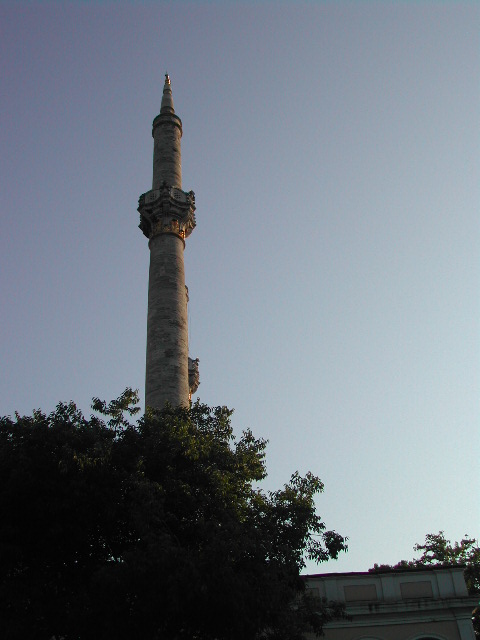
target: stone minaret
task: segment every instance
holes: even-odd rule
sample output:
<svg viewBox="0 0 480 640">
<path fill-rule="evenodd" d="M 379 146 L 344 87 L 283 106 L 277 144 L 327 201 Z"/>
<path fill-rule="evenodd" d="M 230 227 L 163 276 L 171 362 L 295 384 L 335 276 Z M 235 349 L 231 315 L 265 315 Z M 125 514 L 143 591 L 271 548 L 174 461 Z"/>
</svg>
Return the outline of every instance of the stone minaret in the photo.
<svg viewBox="0 0 480 640">
<path fill-rule="evenodd" d="M 195 226 L 195 197 L 193 191 L 187 192 L 182 191 L 181 164 L 181 147 L 182 123 L 174 110 L 170 79 L 166 74 L 160 113 L 153 121 L 152 130 L 154 145 L 152 190 L 139 197 L 140 228 L 149 240 L 150 259 L 148 300 L 146 366 L 146 406 L 162 409 L 167 401 L 174 406 L 187 406 L 192 393 L 198 386 L 198 360 L 191 360 L 188 356 L 188 323 L 187 314 L 188 292 L 185 284 L 184 257 L 185 238 L 189 236 Z"/>
</svg>

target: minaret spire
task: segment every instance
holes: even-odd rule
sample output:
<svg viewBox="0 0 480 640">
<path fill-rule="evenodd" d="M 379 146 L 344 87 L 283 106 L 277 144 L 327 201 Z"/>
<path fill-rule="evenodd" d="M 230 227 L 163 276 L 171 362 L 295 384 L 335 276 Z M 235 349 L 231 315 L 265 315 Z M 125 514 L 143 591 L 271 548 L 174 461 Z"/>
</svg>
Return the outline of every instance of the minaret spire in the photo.
<svg viewBox="0 0 480 640">
<path fill-rule="evenodd" d="M 158 189 L 164 181 L 169 185 L 182 189 L 181 148 L 182 126 L 181 119 L 175 114 L 170 77 L 166 72 L 160 111 L 154 120 L 152 127 L 152 135 L 154 139 L 154 149 L 152 189 Z"/>
<path fill-rule="evenodd" d="M 160 114 L 169 113 L 174 114 L 173 96 L 172 94 L 170 77 L 169 77 L 168 73 L 165 73 L 165 80 L 161 105 Z"/>
<path fill-rule="evenodd" d="M 185 284 L 184 255 L 185 240 L 195 227 L 195 197 L 193 191 L 188 192 L 182 191 L 181 154 L 182 123 L 174 110 L 170 78 L 166 73 L 160 112 L 153 121 L 152 130 L 154 146 L 152 190 L 140 196 L 138 210 L 140 214 L 140 228 L 149 240 L 150 260 L 148 299 L 145 406 L 162 409 L 167 401 L 174 406 L 187 406 L 191 395 L 198 385 L 198 360 L 191 360 L 188 356 L 188 321 L 187 308 L 188 296 Z"/>
</svg>

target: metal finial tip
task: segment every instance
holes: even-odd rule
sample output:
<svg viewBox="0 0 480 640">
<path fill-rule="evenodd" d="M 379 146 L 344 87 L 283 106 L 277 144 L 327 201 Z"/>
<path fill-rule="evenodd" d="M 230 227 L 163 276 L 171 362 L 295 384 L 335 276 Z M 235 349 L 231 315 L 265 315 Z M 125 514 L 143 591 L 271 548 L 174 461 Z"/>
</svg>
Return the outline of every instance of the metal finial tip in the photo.
<svg viewBox="0 0 480 640">
<path fill-rule="evenodd" d="M 171 85 L 170 84 L 170 78 L 167 72 L 165 74 L 165 84 Z"/>
</svg>

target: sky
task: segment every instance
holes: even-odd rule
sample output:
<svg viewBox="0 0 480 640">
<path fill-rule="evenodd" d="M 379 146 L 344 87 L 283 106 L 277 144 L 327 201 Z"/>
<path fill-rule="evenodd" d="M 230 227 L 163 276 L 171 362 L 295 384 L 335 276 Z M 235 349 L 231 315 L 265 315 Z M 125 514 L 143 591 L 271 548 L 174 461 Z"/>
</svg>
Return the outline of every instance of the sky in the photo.
<svg viewBox="0 0 480 640">
<path fill-rule="evenodd" d="M 183 189 L 195 191 L 197 227 L 187 241 L 185 259 L 189 301 L 190 356 L 199 358 L 201 382 L 197 395 L 206 404 L 232 407 L 235 433 L 250 427 L 256 436 L 268 439 L 266 491 L 281 487 L 294 471 L 316 473 L 326 485 L 317 507 L 327 527 L 349 537 L 349 551 L 336 562 L 307 566 L 308 573 L 355 571 L 414 557 L 413 545 L 441 529 L 451 540 L 480 535 L 478 466 L 479 448 L 479 345 L 480 5 L 476 2 L 339 1 L 335 2 L 0 2 L 0 208 L 0 415 L 30 414 L 36 407 L 50 413 L 59 401 L 73 400 L 89 416 L 92 396 L 113 400 L 129 385 L 144 392 L 148 264 L 148 245 L 138 226 L 137 198 L 151 188 L 153 147 L 150 124 L 159 111 L 165 71 L 170 74 L 176 113 L 182 118 Z"/>
</svg>

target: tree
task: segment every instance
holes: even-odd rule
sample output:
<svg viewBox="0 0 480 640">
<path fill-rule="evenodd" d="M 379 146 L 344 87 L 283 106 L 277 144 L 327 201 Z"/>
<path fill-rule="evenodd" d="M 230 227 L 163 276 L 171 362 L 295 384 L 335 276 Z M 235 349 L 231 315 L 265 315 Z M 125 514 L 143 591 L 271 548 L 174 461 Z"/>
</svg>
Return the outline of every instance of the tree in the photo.
<svg viewBox="0 0 480 640">
<path fill-rule="evenodd" d="M 471 538 L 466 534 L 464 538 L 459 542 L 452 543 L 445 538 L 443 530 L 436 534 L 427 534 L 424 545 L 416 544 L 414 548 L 415 551 L 423 551 L 422 555 L 416 562 L 417 566 L 432 565 L 454 565 L 456 564 L 465 565 L 465 576 L 468 592 L 471 594 L 480 594 L 480 549 L 476 540 Z"/>
<path fill-rule="evenodd" d="M 419 558 L 408 561 L 402 560 L 394 566 L 384 565 L 375 565 L 372 571 L 378 571 L 388 569 L 411 568 L 435 565 L 443 566 L 460 565 L 465 566 L 464 575 L 469 595 L 480 594 L 480 548 L 476 540 L 466 535 L 461 541 L 452 543 L 445 538 L 444 531 L 435 534 L 426 534 L 425 544 L 415 544 L 414 551 L 423 553 Z M 478 606 L 473 613 L 473 624 L 476 637 L 480 639 L 480 610 Z"/>
<path fill-rule="evenodd" d="M 343 612 L 336 604 L 314 600 L 305 593 L 300 573 L 306 557 L 321 562 L 346 550 L 346 539 L 327 529 L 316 512 L 314 498 L 324 488 L 317 476 L 294 474 L 284 488 L 271 492 L 262 491 L 257 484 L 266 477 L 265 443 L 246 430 L 238 440 L 232 435 L 231 412 L 224 407 L 211 409 L 197 402 L 191 407 L 148 412 L 133 426 L 124 415 L 137 413 L 137 395 L 129 389 L 109 405 L 95 398 L 92 407 L 104 417 L 85 418 L 73 404 L 60 404 L 50 416 L 36 410 L 31 417 L 0 418 L 0 625 L 5 640 L 108 638 L 150 640 L 177 639 L 298 639 L 307 628 L 321 634 L 323 623 Z"/>
</svg>

